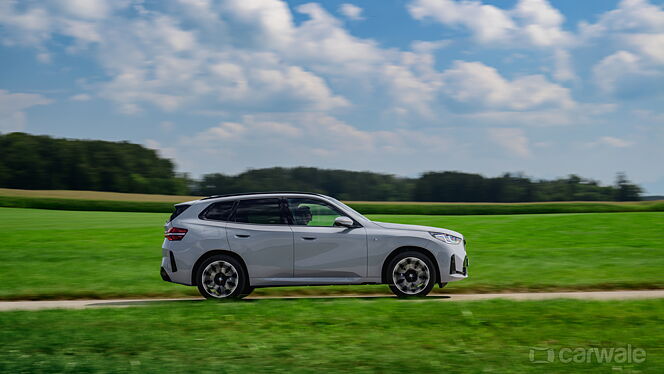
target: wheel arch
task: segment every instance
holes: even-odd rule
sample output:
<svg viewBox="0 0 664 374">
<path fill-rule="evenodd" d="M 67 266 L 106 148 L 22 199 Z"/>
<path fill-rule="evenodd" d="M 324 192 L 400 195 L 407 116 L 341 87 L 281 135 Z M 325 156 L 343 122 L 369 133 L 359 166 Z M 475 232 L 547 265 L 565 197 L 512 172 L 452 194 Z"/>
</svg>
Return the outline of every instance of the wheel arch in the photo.
<svg viewBox="0 0 664 374">
<path fill-rule="evenodd" d="M 393 250 L 385 259 L 382 266 L 381 275 L 381 283 L 385 284 L 389 284 L 389 271 L 388 267 L 391 261 L 398 255 L 402 253 L 411 251 L 419 253 L 427 257 L 433 264 L 435 268 L 436 272 L 436 278 L 435 283 L 440 284 L 441 280 L 440 268 L 436 259 L 433 253 L 426 249 L 421 247 L 413 246 L 403 246 Z"/>
<path fill-rule="evenodd" d="M 213 256 L 220 255 L 226 255 L 235 259 L 240 263 L 244 271 L 247 276 L 247 282 L 250 286 L 250 278 L 249 274 L 248 269 L 245 262 L 242 257 L 238 254 L 228 250 L 218 249 L 216 250 L 212 250 L 205 253 L 199 257 L 192 268 L 191 276 L 191 280 L 193 285 L 197 285 L 196 277 L 198 273 L 199 268 L 204 261 Z"/>
</svg>

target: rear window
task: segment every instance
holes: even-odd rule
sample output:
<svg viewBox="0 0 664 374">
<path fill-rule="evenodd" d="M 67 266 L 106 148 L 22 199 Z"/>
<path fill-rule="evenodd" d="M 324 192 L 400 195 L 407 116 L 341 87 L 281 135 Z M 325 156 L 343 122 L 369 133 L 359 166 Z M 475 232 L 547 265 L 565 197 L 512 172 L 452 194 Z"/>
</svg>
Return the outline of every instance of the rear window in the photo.
<svg viewBox="0 0 664 374">
<path fill-rule="evenodd" d="M 229 218 L 232 212 L 235 201 L 226 201 L 224 202 L 219 202 L 211 204 L 208 208 L 205 209 L 201 215 L 201 218 L 206 219 L 222 221 L 227 221 Z"/>
<path fill-rule="evenodd" d="M 190 207 L 190 205 L 176 205 L 175 208 L 175 210 L 171 215 L 169 219 L 169 222 L 173 220 L 178 216 L 183 213 L 186 209 Z"/>
</svg>

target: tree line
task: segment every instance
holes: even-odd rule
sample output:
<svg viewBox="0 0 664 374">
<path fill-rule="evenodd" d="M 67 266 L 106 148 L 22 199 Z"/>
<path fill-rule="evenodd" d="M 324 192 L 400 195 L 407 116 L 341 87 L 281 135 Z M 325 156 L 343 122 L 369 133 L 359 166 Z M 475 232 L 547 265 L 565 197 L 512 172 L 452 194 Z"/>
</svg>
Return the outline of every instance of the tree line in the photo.
<svg viewBox="0 0 664 374">
<path fill-rule="evenodd" d="M 21 133 L 0 135 L 0 187 L 26 189 L 59 189 L 146 193 L 209 195 L 239 193 L 255 191 L 304 191 L 324 193 L 343 200 L 364 201 L 500 202 L 565 201 L 627 201 L 640 199 L 641 188 L 630 182 L 624 174 L 617 174 L 615 185 L 603 186 L 596 181 L 573 175 L 552 180 L 534 180 L 521 174 L 504 174 L 498 177 L 487 178 L 481 175 L 455 171 L 427 172 L 416 178 L 405 178 L 387 174 L 306 167 L 284 168 L 279 167 L 250 170 L 233 176 L 220 173 L 207 174 L 197 181 L 176 173 L 173 162 L 158 156 L 155 151 L 133 143 L 90 140 L 57 139 L 47 136 L 38 136 Z"/>
<path fill-rule="evenodd" d="M 175 175 L 173 161 L 158 157 L 155 151 L 136 144 L 125 142 L 114 142 L 95 140 L 82 140 L 60 139 L 44 136 L 38 136 L 22 133 L 0 134 L 0 186 L 7 188 L 28 189 L 53 189 L 82 190 L 161 194 L 186 194 L 189 188 L 186 180 Z"/>
<path fill-rule="evenodd" d="M 522 202 L 545 201 L 629 201 L 640 200 L 641 188 L 629 182 L 624 174 L 618 173 L 614 186 L 601 186 L 599 182 L 574 175 L 553 180 L 533 180 L 521 174 L 506 174 L 493 178 L 487 178 L 481 175 L 454 171 L 436 172 L 427 172 L 417 178 L 404 178 L 380 173 L 321 169 L 307 167 L 285 168 L 276 167 L 263 169 L 250 170 L 235 176 L 220 174 L 208 174 L 192 184 L 192 193 L 199 195 L 229 194 L 251 191 L 284 190 L 317 192 L 333 196 L 341 200 L 362 201 L 411 201 L 434 202 Z"/>
</svg>

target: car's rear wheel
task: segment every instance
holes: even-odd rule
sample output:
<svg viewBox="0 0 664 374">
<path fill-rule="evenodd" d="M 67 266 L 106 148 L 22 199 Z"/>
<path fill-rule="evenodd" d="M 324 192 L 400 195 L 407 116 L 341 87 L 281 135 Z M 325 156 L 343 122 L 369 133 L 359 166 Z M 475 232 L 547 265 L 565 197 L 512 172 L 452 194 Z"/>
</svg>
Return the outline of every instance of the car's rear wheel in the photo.
<svg viewBox="0 0 664 374">
<path fill-rule="evenodd" d="M 199 267 L 196 279 L 199 292 L 206 298 L 218 300 L 227 299 L 239 299 L 248 295 L 254 289 L 249 286 L 248 279 L 243 267 L 235 258 L 225 255 L 215 255 L 205 260 Z"/>
<path fill-rule="evenodd" d="M 426 256 L 418 252 L 412 251 L 407 251 L 396 256 L 391 261 L 388 267 L 388 271 L 389 287 L 394 294 L 399 297 L 422 297 L 427 295 L 433 288 L 436 280 L 436 270 L 431 260 Z"/>
</svg>

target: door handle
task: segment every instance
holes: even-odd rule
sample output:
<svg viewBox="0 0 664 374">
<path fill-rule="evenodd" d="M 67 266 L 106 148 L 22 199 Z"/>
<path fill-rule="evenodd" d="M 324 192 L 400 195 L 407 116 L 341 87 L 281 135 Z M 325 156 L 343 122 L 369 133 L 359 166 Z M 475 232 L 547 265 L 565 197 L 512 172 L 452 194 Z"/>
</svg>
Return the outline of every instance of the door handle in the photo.
<svg viewBox="0 0 664 374">
<path fill-rule="evenodd" d="M 302 239 L 307 240 L 316 240 L 316 237 L 302 237 Z"/>
<path fill-rule="evenodd" d="M 247 238 L 251 236 L 247 234 L 246 234 L 235 234 L 235 237 L 240 238 Z"/>
</svg>

